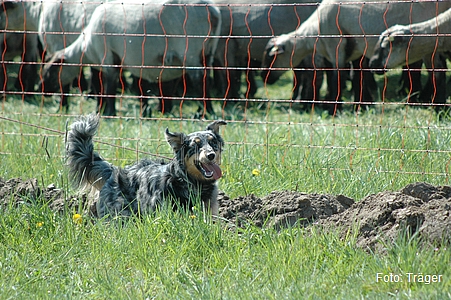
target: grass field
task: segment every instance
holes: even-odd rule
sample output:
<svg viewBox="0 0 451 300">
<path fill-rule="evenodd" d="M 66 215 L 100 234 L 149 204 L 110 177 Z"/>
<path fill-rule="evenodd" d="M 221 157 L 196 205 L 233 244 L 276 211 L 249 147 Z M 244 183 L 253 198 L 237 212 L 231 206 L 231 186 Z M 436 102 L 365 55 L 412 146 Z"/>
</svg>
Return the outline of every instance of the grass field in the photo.
<svg viewBox="0 0 451 300">
<path fill-rule="evenodd" d="M 19 207 L 3 206 L 0 222 L 0 248 L 3 254 L 0 258 L 0 299 L 60 298 L 89 299 L 352 299 L 360 298 L 381 299 L 443 299 L 451 297 L 451 249 L 446 246 L 436 248 L 421 245 L 415 237 L 400 236 L 394 244 L 387 246 L 387 253 L 369 253 L 355 246 L 355 236 L 339 239 L 336 232 L 323 232 L 295 227 L 278 232 L 251 226 L 231 232 L 219 223 L 205 222 L 201 212 L 193 216 L 163 210 L 143 219 L 120 223 L 89 222 L 89 217 L 82 214 L 83 222 L 73 222 L 73 215 L 82 211 L 68 211 L 63 214 L 53 213 L 46 204 L 36 203 Z M 356 199 L 385 190 L 397 190 L 412 182 L 423 181 L 436 185 L 449 185 L 451 121 L 446 115 L 439 116 L 431 110 L 396 105 L 387 100 L 360 114 L 354 114 L 350 108 L 334 117 L 318 112 L 292 110 L 287 104 L 263 102 L 225 115 L 230 123 L 220 131 L 227 142 L 222 161 L 223 177 L 218 185 L 231 197 L 253 193 L 261 196 L 275 190 L 295 190 L 310 193 L 343 194 Z M 64 164 L 64 138 L 67 122 L 71 123 L 78 114 L 92 111 L 95 103 L 75 98 L 68 116 L 55 114 L 56 106 L 51 100 L 31 104 L 21 101 L 19 97 L 7 97 L 2 103 L 0 114 L 0 176 L 4 178 L 37 178 L 44 187 L 52 183 L 72 194 Z M 167 126 L 174 131 L 190 132 L 205 127 L 207 123 L 187 118 L 195 108 L 184 106 L 182 121 L 176 113 L 172 118 L 137 119 L 137 104 L 124 99 L 121 112 L 124 118 L 102 121 L 95 148 L 112 163 L 123 166 L 150 154 L 171 156 L 169 147 L 164 140 L 163 131 Z M 278 88 L 259 89 L 259 96 L 272 99 L 287 97 L 283 92 L 290 88 L 287 84 Z M 432 280 L 432 275 L 441 275 L 439 282 L 413 282 L 413 275 L 420 274 Z M 260 171 L 258 176 L 253 175 L 254 168 Z"/>
</svg>

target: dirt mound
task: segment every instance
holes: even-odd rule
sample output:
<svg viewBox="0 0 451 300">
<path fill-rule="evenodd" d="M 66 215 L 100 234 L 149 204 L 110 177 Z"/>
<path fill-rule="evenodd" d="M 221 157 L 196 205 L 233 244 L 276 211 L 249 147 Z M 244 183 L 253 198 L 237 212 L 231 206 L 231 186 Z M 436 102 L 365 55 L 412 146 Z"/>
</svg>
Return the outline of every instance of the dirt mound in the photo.
<svg viewBox="0 0 451 300">
<path fill-rule="evenodd" d="M 374 249 L 382 246 L 381 242 L 393 241 L 401 233 L 417 234 L 424 240 L 438 245 L 444 242 L 449 242 L 451 227 L 451 186 L 440 186 L 436 187 L 426 183 L 415 183 L 407 186 L 398 192 L 383 192 L 369 196 L 356 203 L 343 213 L 321 221 L 320 224 L 328 228 L 341 228 L 357 235 L 357 245 L 366 248 Z"/>
<path fill-rule="evenodd" d="M 343 212 L 353 204 L 354 200 L 342 195 L 335 196 L 331 195 L 315 194 L 308 194 L 290 191 L 275 191 L 262 198 L 259 198 L 252 194 L 248 196 L 229 199 L 226 195 L 220 194 L 219 200 L 220 204 L 220 215 L 234 224 L 241 226 L 250 223 L 260 227 L 265 226 L 270 226 L 278 229 L 288 226 L 295 226 L 295 224 L 307 225 L 313 221 L 328 218 L 335 214 Z"/>
<path fill-rule="evenodd" d="M 358 202 L 343 195 L 311 194 L 289 191 L 275 191 L 260 199 L 254 195 L 242 196 L 232 199 L 221 192 L 218 198 L 220 206 L 219 212 L 221 217 L 232 227 L 237 226 L 242 227 L 250 224 L 261 227 L 272 227 L 277 229 L 298 224 L 302 226 L 317 226 L 326 230 L 341 230 L 343 235 L 351 233 L 355 234 L 357 238 L 357 245 L 363 248 L 376 249 L 382 247 L 384 242 L 393 240 L 401 233 L 416 234 L 423 239 L 438 245 L 444 242 L 450 242 L 451 222 L 451 186 L 435 186 L 425 183 L 415 183 L 409 185 L 397 192 L 383 192 L 371 195 Z M 53 184 L 44 188 L 39 186 L 37 179 L 23 180 L 19 178 L 10 179 L 6 181 L 0 178 L 0 206 L 25 204 L 38 202 L 47 204 L 52 210 L 61 211 L 68 209 L 88 208 L 91 214 L 95 214 L 94 206 L 88 204 L 86 196 L 76 197 L 66 195 L 62 189 L 56 188 Z"/>
<path fill-rule="evenodd" d="M 56 188 L 54 184 L 52 184 L 46 187 L 40 187 L 36 178 L 25 180 L 20 179 L 22 178 L 15 178 L 7 180 L 0 178 L 0 206 L 7 206 L 9 205 L 14 206 L 22 204 L 33 203 L 38 202 L 44 204 L 48 204 L 51 209 L 57 211 L 62 211 L 67 208 L 71 209 L 79 205 L 84 205 L 87 201 L 86 197 L 83 196 L 81 200 L 76 197 L 66 197 L 64 192 L 62 189 Z"/>
<path fill-rule="evenodd" d="M 415 183 L 407 186 L 398 192 L 383 192 L 371 195 L 357 202 L 345 196 L 340 195 L 336 196 L 315 194 L 307 194 L 287 191 L 283 192 L 274 192 L 262 198 L 252 195 L 230 199 L 225 195 L 220 195 L 220 215 L 237 226 L 242 226 L 249 223 L 259 226 L 273 226 L 278 229 L 282 227 L 298 224 L 305 226 L 313 224 L 327 230 L 340 230 L 343 236 L 351 233 L 357 235 L 357 246 L 368 249 L 382 249 L 384 243 L 394 241 L 400 234 L 407 233 L 411 235 L 416 234 L 424 240 L 438 245 L 450 242 L 451 222 L 451 186 L 435 186 L 425 183 Z"/>
</svg>

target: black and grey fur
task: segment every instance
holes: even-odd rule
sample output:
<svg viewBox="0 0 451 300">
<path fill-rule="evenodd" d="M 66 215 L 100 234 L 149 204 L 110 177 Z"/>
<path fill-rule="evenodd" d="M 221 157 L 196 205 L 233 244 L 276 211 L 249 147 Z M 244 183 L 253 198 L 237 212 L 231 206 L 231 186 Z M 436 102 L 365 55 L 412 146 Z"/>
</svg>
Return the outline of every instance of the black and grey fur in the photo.
<svg viewBox="0 0 451 300">
<path fill-rule="evenodd" d="M 187 135 L 180 133 L 173 133 L 166 129 L 165 134 L 166 139 L 175 153 L 174 159 L 170 161 L 144 159 L 132 165 L 123 168 L 119 168 L 105 161 L 98 153 L 94 151 L 93 138 L 99 126 L 99 116 L 94 114 L 81 117 L 73 123 L 67 137 L 67 163 L 72 184 L 77 188 L 93 188 L 99 192 L 97 204 L 97 213 L 99 217 L 129 216 L 135 214 L 145 214 L 153 211 L 167 201 L 171 201 L 174 208 L 178 207 L 191 208 L 192 202 L 200 199 L 213 215 L 218 215 L 217 193 L 218 195 L 217 180 L 222 174 L 218 165 L 224 143 L 219 133 L 219 126 L 226 125 L 226 121 L 215 121 L 207 126 L 206 130 L 192 133 Z"/>
</svg>

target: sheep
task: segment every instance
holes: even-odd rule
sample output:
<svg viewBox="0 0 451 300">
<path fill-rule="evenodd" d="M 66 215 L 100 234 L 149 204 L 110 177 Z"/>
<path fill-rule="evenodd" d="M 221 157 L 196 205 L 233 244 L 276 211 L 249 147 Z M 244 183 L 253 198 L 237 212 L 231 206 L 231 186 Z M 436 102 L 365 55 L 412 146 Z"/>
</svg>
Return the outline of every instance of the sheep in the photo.
<svg viewBox="0 0 451 300">
<path fill-rule="evenodd" d="M 0 28 L 4 29 L 3 41 L 0 47 L 2 51 L 2 61 L 11 61 L 17 56 L 21 56 L 25 64 L 20 67 L 18 80 L 15 85 L 16 88 L 25 92 L 30 92 L 34 91 L 34 84 L 36 83 L 37 65 L 35 64 L 39 55 L 38 48 L 38 36 L 32 33 L 22 33 L 27 30 L 37 31 L 37 24 L 32 22 L 30 26 L 25 25 L 24 10 L 33 7 L 40 7 L 34 2 L 24 2 L 23 5 L 26 8 L 22 8 L 22 1 L 2 1 L 0 8 Z M 2 63 L 3 74 L 1 76 L 3 91 L 6 87 L 6 81 L 7 81 L 5 64 Z M 16 13 L 9 15 L 9 11 L 16 9 Z M 19 11 L 19 5 L 21 8 Z"/>
<path fill-rule="evenodd" d="M 45 40 L 46 50 L 51 54 L 68 46 L 75 41 L 81 32 L 87 25 L 94 11 L 101 2 L 97 2 L 70 0 L 63 3 L 48 0 L 43 4 L 39 26 L 39 31 L 41 39 Z M 181 95 L 187 96 L 172 87 L 184 80 L 190 82 L 189 76 L 182 77 L 169 81 L 151 83 L 142 78 L 136 77 L 132 75 L 134 85 L 128 87 L 131 92 L 140 95 L 142 115 L 147 116 L 151 116 L 151 110 L 148 106 L 148 98 L 144 95 L 155 95 L 161 97 L 158 110 L 164 113 L 171 110 L 172 105 L 172 101 L 163 99 Z M 91 84 L 92 94 L 100 94 L 100 78 L 101 76 L 96 68 L 91 68 Z M 67 107 L 67 101 L 64 95 L 69 93 L 69 86 L 64 86 L 62 93 L 62 106 Z M 193 97 L 201 97 L 204 93 L 199 87 L 193 90 Z M 75 86 L 82 85 L 83 76 L 75 80 Z M 211 103 L 207 102 L 207 111 L 212 114 L 214 113 L 211 107 Z M 127 81 L 121 78 L 122 87 L 125 88 Z M 154 3 L 161 3 L 164 1 L 158 0 L 153 0 Z M 196 82 L 192 85 L 197 87 L 202 84 Z M 141 5 L 141 0 L 132 0 Z M 62 34 L 53 34 L 56 32 L 62 32 Z M 49 23 L 48 20 L 54 20 Z"/>
<path fill-rule="evenodd" d="M 5 15 L 0 18 L 1 24 L 9 31 L 18 31 L 37 32 L 44 52 L 46 56 L 50 56 L 57 51 L 63 49 L 75 41 L 81 32 L 86 26 L 95 8 L 100 5 L 100 2 L 93 2 L 85 0 L 67 0 L 63 2 L 53 0 L 33 1 L 23 1 L 9 0 L 3 2 L 2 8 L 3 8 Z M 79 87 L 81 90 L 85 90 L 88 85 L 83 72 L 74 82 L 63 87 L 60 105 L 62 109 L 68 109 L 67 95 L 72 85 Z M 37 73 L 37 64 L 25 64 L 24 69 L 28 68 L 27 72 L 21 72 L 30 76 L 29 84 L 25 85 L 24 89 L 30 92 L 34 91 L 34 82 L 31 84 L 31 79 L 36 80 L 39 76 L 33 75 Z M 95 69 L 91 69 L 91 85 L 92 93 L 95 94 L 99 92 L 99 74 Z M 23 58 L 25 62 L 38 62 L 38 56 L 32 57 L 30 52 L 26 52 Z M 27 45 L 27 49 L 31 49 L 31 45 Z M 146 107 L 146 101 L 144 101 L 143 107 Z M 13 34 L 8 31 L 8 35 Z M 27 36 L 32 35 L 27 32 Z M 32 65 L 35 69 L 30 69 Z M 14 34 L 21 35 L 19 32 Z M 39 55 L 43 58 L 44 54 Z"/>
<path fill-rule="evenodd" d="M 94 10 L 100 3 L 85 1 L 81 1 L 71 0 L 62 2 L 50 0 L 38 2 L 32 1 L 27 2 L 15 1 L 5 1 L 3 6 L 8 15 L 1 21 L 8 22 L 8 29 L 15 30 L 26 24 L 26 30 L 31 31 L 38 31 L 46 52 L 49 56 L 58 50 L 62 49 L 74 42 L 81 32 L 86 26 Z M 150 84 L 141 78 L 135 81 L 140 83 L 137 90 L 141 92 L 152 90 L 152 94 L 163 95 L 167 95 L 167 91 L 173 90 L 164 86 L 171 84 L 164 82 Z M 93 82 L 91 87 L 96 88 L 100 83 L 98 71 L 91 69 Z M 67 109 L 67 102 L 65 94 L 69 92 L 70 85 L 65 85 L 63 89 L 61 105 Z M 78 79 L 74 80 L 76 86 L 82 87 L 84 78 L 81 75 Z M 144 108 L 147 102 L 147 98 L 142 98 Z M 100 92 L 98 89 L 93 91 L 94 94 Z M 197 95 L 202 95 L 202 92 L 197 91 Z M 138 4 L 142 1 L 134 1 Z M 156 0 L 156 3 L 163 2 Z M 211 102 L 207 102 L 207 108 L 209 103 Z"/>
<path fill-rule="evenodd" d="M 66 85 L 80 74 L 80 63 L 89 65 L 94 68 L 100 69 L 102 75 L 101 82 L 103 90 L 105 109 L 104 114 L 109 115 L 116 115 L 114 103 L 118 76 L 121 69 L 126 69 L 133 75 L 147 80 L 151 82 L 168 81 L 180 77 L 186 72 L 196 82 L 201 82 L 204 75 L 205 68 L 212 63 L 205 61 L 213 56 L 217 42 L 212 36 L 219 36 L 221 25 L 221 16 L 219 11 L 210 0 L 191 1 L 188 6 L 185 1 L 172 0 L 158 3 L 154 1 L 139 2 L 129 2 L 125 4 L 121 1 L 108 2 L 96 8 L 89 23 L 75 42 L 66 48 L 56 52 L 45 66 L 43 76 L 43 86 L 44 92 L 59 92 L 60 85 Z"/>
<path fill-rule="evenodd" d="M 41 5 L 38 27 L 40 37 L 44 45 L 44 49 L 48 57 L 52 55 L 57 51 L 65 48 L 75 41 L 87 25 L 94 11 L 101 3 L 100 1 L 76 0 L 70 0 L 62 2 L 58 2 L 53 0 L 47 0 Z M 75 79 L 73 83 L 63 87 L 61 97 L 61 108 L 68 110 L 67 96 L 71 86 L 77 86 L 84 90 L 87 83 L 83 72 L 79 77 Z M 90 68 L 91 74 L 91 94 L 96 95 L 100 94 L 100 75 L 98 70 L 94 68 Z M 143 116 L 149 116 L 151 112 L 148 106 L 147 98 L 142 98 L 141 108 Z M 147 82 L 141 80 L 135 91 L 140 92 L 140 91 L 149 90 Z M 98 103 L 98 109 L 100 109 L 100 97 L 97 97 Z M 152 86 L 151 91 L 159 89 Z M 125 80 L 121 79 L 124 85 Z"/>
<path fill-rule="evenodd" d="M 57 1 L 45 0 L 42 5 L 39 19 L 38 30 L 40 37 L 44 46 L 44 50 L 51 55 L 57 51 L 65 48 L 74 42 L 78 37 L 82 31 L 87 25 L 95 9 L 101 4 L 100 0 L 95 1 L 81 0 L 66 0 L 63 2 Z"/>
<path fill-rule="evenodd" d="M 267 44 L 263 54 L 262 77 L 273 80 L 279 77 L 289 68 L 295 67 L 308 55 L 321 55 L 331 62 L 335 69 L 335 78 L 340 79 L 340 68 L 345 68 L 347 63 L 357 59 L 361 60 L 362 56 L 370 58 L 378 37 L 380 33 L 387 29 L 386 24 L 390 26 L 400 22 L 408 23 L 426 20 L 451 7 L 451 2 L 401 2 L 389 3 L 382 1 L 367 3 L 356 0 L 341 2 L 337 0 L 329 0 L 321 3 L 315 12 L 296 30 L 271 39 Z M 330 110 L 334 113 L 340 106 L 339 102 L 340 96 L 339 79 L 335 89 L 335 102 Z"/>
<path fill-rule="evenodd" d="M 411 68 L 415 68 L 420 69 L 423 61 L 428 69 L 433 68 L 441 69 L 446 67 L 446 57 L 443 53 L 449 51 L 451 46 L 451 42 L 447 34 L 451 33 L 451 8 L 437 16 L 425 21 L 407 25 L 395 25 L 382 32 L 374 49 L 370 62 L 370 67 L 375 69 L 380 72 L 402 65 L 407 65 Z M 437 104 L 442 104 L 446 102 L 447 95 L 446 90 L 446 73 L 432 70 L 425 86 L 418 96 L 413 102 L 425 102 L 433 95 L 433 102 Z M 434 106 L 438 110 L 440 106 Z M 434 88 L 434 81 L 436 85 Z"/>
<path fill-rule="evenodd" d="M 5 15 L 0 18 L 0 24 L 8 31 L 16 31 L 18 30 L 37 33 L 44 52 L 48 55 L 64 48 L 75 40 L 87 24 L 94 10 L 100 3 L 76 0 L 67 0 L 63 2 L 58 2 L 53 0 L 35 1 L 23 1 L 9 0 L 3 2 L 2 8 L 3 8 Z M 37 62 L 38 56 L 31 57 L 25 53 L 24 60 L 26 62 L 30 61 Z M 30 70 L 31 78 L 37 78 L 35 70 Z M 62 106 L 66 105 L 64 96 L 62 100 Z M 84 82 L 84 77 L 80 77 L 80 84 Z M 36 34 L 27 33 L 28 36 Z M 40 54 L 41 58 L 45 55 Z M 68 90 L 69 86 L 64 89 Z"/>
<path fill-rule="evenodd" d="M 217 66 L 227 68 L 215 70 L 215 76 L 220 76 L 220 81 L 229 84 L 221 88 L 221 96 L 227 99 L 240 99 L 241 73 L 246 72 L 248 88 L 244 97 L 248 99 L 253 97 L 256 91 L 255 81 L 253 79 L 252 69 L 261 67 L 261 55 L 269 38 L 275 34 L 281 34 L 296 29 L 302 22 L 306 20 L 317 7 L 317 3 L 311 3 L 311 0 L 302 0 L 298 1 L 288 0 L 243 0 L 231 2 L 227 0 L 216 0 L 215 2 L 221 11 L 222 17 L 222 31 L 215 57 Z M 299 88 L 294 86 L 295 91 Z"/>
<path fill-rule="evenodd" d="M 19 30 L 34 31 L 39 33 L 39 37 L 45 51 L 51 54 L 66 47 L 76 40 L 81 32 L 87 25 L 95 8 L 99 6 L 102 2 L 98 2 L 83 0 L 73 0 L 57 1 L 53 0 L 31 1 L 6 0 L 2 2 L 2 8 L 5 15 L 0 18 L 0 26 L 6 30 L 14 31 Z"/>
<path fill-rule="evenodd" d="M 451 48 L 451 39 L 447 34 L 451 34 L 451 8 L 437 16 L 425 21 L 413 24 L 405 25 L 395 25 L 382 32 L 374 49 L 374 53 L 370 61 L 370 66 L 376 68 L 390 69 L 407 64 L 408 65 L 421 60 L 426 56 L 430 56 L 436 53 L 449 51 Z"/>
</svg>

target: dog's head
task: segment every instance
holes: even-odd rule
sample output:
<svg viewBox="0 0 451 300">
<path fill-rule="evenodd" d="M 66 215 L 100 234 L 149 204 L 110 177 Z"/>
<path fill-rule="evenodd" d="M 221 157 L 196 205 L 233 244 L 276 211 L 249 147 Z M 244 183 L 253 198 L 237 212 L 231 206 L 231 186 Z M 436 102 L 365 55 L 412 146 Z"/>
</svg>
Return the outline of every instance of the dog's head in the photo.
<svg viewBox="0 0 451 300">
<path fill-rule="evenodd" d="M 224 145 L 224 141 L 219 133 L 219 127 L 227 124 L 225 121 L 219 120 L 208 125 L 205 131 L 194 132 L 187 135 L 180 133 L 171 133 L 167 128 L 165 132 L 166 139 L 172 148 L 179 162 L 184 164 L 186 170 L 189 176 L 201 182 L 211 182 L 217 180 L 222 176 L 222 172 L 219 166 L 221 159 L 221 153 Z"/>
</svg>

